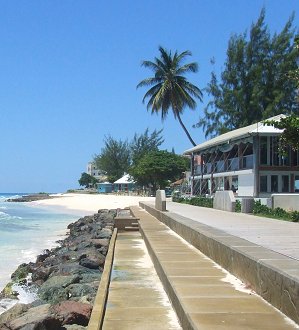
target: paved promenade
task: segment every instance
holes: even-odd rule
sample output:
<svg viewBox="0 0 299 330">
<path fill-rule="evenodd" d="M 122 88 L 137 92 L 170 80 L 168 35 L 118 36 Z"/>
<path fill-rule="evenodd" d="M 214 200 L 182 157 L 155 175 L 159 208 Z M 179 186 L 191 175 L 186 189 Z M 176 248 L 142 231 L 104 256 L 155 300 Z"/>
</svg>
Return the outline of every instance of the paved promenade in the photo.
<svg viewBox="0 0 299 330">
<path fill-rule="evenodd" d="M 230 234 L 247 240 L 251 242 L 295 259 L 299 260 L 299 223 L 288 222 L 251 215 L 238 213 L 233 213 L 207 208 L 171 202 L 167 202 L 167 210 L 187 218 L 224 231 Z"/>
<path fill-rule="evenodd" d="M 133 214 L 140 218 L 139 223 L 141 233 L 155 266 L 157 272 L 180 320 L 183 329 L 220 330 L 262 330 L 267 329 L 276 330 L 299 329 L 296 325 L 258 296 L 254 294 L 239 281 L 229 274 L 198 250 L 189 244 L 162 222 L 140 208 L 131 207 Z"/>
<path fill-rule="evenodd" d="M 112 274 L 109 290 L 105 317 L 102 330 L 150 330 L 154 329 L 159 330 L 181 330 L 177 317 L 157 275 L 142 238 L 139 232 L 124 232 L 118 233 L 116 243 Z"/>
</svg>

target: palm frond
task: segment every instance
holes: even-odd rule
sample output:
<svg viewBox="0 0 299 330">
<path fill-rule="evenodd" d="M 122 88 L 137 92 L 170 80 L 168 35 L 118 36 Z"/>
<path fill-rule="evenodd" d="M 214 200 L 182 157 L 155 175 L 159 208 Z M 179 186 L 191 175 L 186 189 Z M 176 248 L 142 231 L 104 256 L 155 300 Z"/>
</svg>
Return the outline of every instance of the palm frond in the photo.
<svg viewBox="0 0 299 330">
<path fill-rule="evenodd" d="M 198 70 L 198 64 L 195 62 L 191 62 L 193 63 L 189 63 L 182 66 L 175 72 L 179 75 L 191 72 L 194 73 L 196 73 Z"/>
<path fill-rule="evenodd" d="M 161 83 L 158 83 L 147 91 L 143 98 L 143 104 L 147 98 L 154 96 L 157 94 L 161 87 Z"/>
<path fill-rule="evenodd" d="M 138 83 L 137 87 L 136 88 L 147 86 L 148 86 L 162 82 L 160 78 L 153 77 L 149 77 L 151 78 L 147 78 Z"/>
</svg>

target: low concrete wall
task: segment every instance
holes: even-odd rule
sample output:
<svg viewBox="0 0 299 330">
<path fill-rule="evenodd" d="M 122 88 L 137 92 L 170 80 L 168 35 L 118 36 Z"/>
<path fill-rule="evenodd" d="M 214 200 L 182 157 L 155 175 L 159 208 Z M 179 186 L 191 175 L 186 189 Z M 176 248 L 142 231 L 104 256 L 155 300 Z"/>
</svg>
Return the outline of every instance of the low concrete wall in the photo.
<svg viewBox="0 0 299 330">
<path fill-rule="evenodd" d="M 280 310 L 286 315 L 299 324 L 299 277 L 298 273 L 299 265 L 299 261 L 290 258 L 262 247 L 243 239 L 236 237 L 225 232 L 208 226 L 171 212 L 160 212 L 151 205 L 140 201 L 140 206 L 158 219 L 196 248 L 248 285 L 259 295 L 272 305 Z"/>
<path fill-rule="evenodd" d="M 279 207 L 288 211 L 299 211 L 299 194 L 273 194 L 272 197 L 272 204 L 273 208 L 275 208 Z"/>
<path fill-rule="evenodd" d="M 232 191 L 216 191 L 216 193 L 213 200 L 213 208 L 226 211 L 233 212 L 235 211 L 235 208 L 236 200 Z"/>
<path fill-rule="evenodd" d="M 87 329 L 90 330 L 98 330 L 102 329 L 102 323 L 103 323 L 106 304 L 111 275 L 112 268 L 114 255 L 115 244 L 117 236 L 117 230 L 115 227 L 112 237 L 111 236 L 108 252 L 105 259 L 105 263 L 103 272 L 101 278 L 100 284 L 97 292 L 92 311 L 91 317 L 89 321 Z"/>
</svg>

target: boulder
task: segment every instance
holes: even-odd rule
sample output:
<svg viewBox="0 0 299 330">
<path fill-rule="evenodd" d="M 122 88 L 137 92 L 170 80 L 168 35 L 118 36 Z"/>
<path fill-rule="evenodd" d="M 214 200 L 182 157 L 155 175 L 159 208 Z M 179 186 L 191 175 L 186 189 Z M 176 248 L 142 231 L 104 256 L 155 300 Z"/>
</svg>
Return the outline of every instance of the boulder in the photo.
<svg viewBox="0 0 299 330">
<path fill-rule="evenodd" d="M 112 230 L 108 228 L 104 228 L 99 231 L 100 232 L 95 233 L 95 237 L 92 238 L 108 238 L 110 239 L 112 235 Z"/>
<path fill-rule="evenodd" d="M 103 246 L 106 247 L 109 245 L 109 239 L 91 239 L 91 243 L 97 248 L 99 248 Z"/>
<path fill-rule="evenodd" d="M 52 315 L 50 309 L 50 304 L 45 304 L 39 306 L 28 309 L 25 313 L 13 320 L 7 323 L 8 327 L 12 330 L 24 329 L 39 329 L 56 330 L 61 329 L 61 323 L 58 318 Z"/>
<path fill-rule="evenodd" d="M 69 330 L 84 330 L 88 329 L 86 327 L 75 324 L 71 324 L 73 325 L 64 325 L 64 329 Z"/>
<path fill-rule="evenodd" d="M 28 264 L 24 263 L 19 266 L 18 267 L 15 272 L 12 273 L 11 278 L 14 282 L 18 282 L 25 279 L 30 271 L 30 266 Z"/>
<path fill-rule="evenodd" d="M 90 304 L 86 304 L 74 301 L 64 301 L 54 306 L 53 305 L 51 309 L 55 316 L 61 321 L 62 325 L 71 324 L 75 324 L 85 326 L 87 326 L 89 321 L 92 309 L 92 307 Z"/>
<path fill-rule="evenodd" d="M 86 284 L 72 284 L 66 289 L 68 294 L 69 299 L 75 300 L 79 300 L 81 297 L 86 296 L 95 296 L 97 290 L 91 286 Z"/>
<path fill-rule="evenodd" d="M 29 309 L 28 305 L 18 303 L 12 307 L 11 308 L 0 315 L 0 324 L 4 323 L 8 323 L 7 322 L 15 319 L 19 316 L 25 312 Z"/>
<path fill-rule="evenodd" d="M 48 279 L 40 288 L 38 292 L 41 299 L 47 302 L 53 303 L 57 303 L 61 301 L 66 300 L 69 298 L 67 290 L 63 290 L 66 288 L 70 285 L 74 283 L 78 283 L 80 279 L 80 276 L 76 275 L 71 275 L 73 276 L 54 276 Z"/>
<path fill-rule="evenodd" d="M 99 269 L 100 265 L 104 264 L 103 263 L 99 258 L 82 258 L 81 260 L 80 258 L 79 264 L 84 267 L 91 269 Z"/>
</svg>

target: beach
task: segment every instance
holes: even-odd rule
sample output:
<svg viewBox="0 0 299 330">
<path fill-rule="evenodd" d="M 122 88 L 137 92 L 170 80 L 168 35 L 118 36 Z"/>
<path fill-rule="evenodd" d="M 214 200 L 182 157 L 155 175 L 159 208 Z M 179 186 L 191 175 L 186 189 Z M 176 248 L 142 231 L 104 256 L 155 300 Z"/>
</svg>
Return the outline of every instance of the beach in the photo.
<svg viewBox="0 0 299 330">
<path fill-rule="evenodd" d="M 35 206 L 52 209 L 52 210 L 61 211 L 65 213 L 80 215 L 87 215 L 95 213 L 100 209 L 113 209 L 122 208 L 134 205 L 138 205 L 139 201 L 154 201 L 154 197 L 135 196 L 125 195 L 111 195 L 105 194 L 101 195 L 97 194 L 89 194 L 69 193 L 64 194 L 56 194 L 57 198 L 35 201 L 28 204 Z"/>
</svg>

